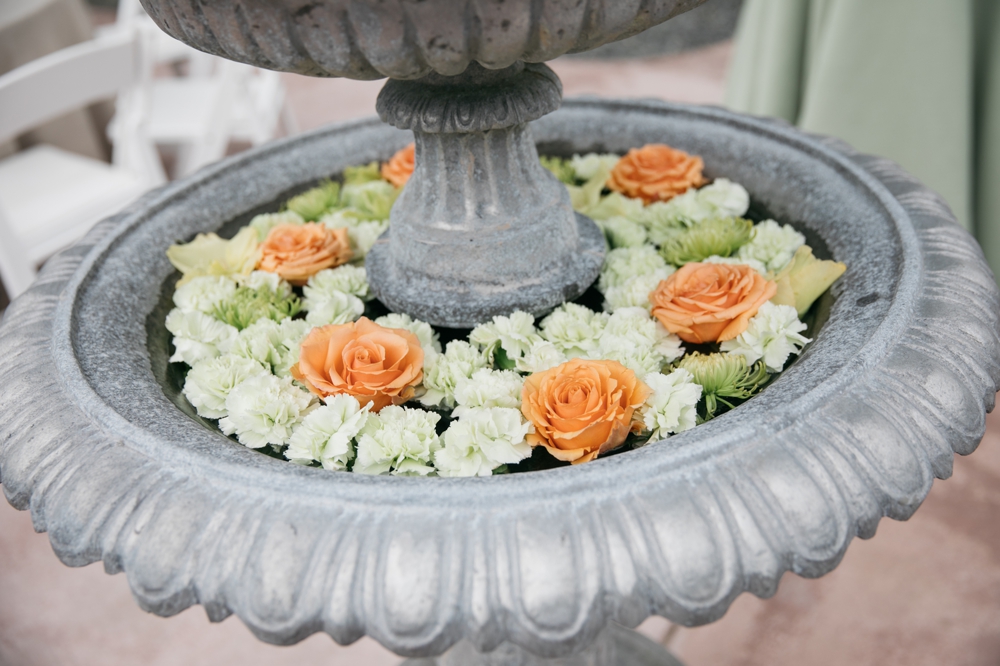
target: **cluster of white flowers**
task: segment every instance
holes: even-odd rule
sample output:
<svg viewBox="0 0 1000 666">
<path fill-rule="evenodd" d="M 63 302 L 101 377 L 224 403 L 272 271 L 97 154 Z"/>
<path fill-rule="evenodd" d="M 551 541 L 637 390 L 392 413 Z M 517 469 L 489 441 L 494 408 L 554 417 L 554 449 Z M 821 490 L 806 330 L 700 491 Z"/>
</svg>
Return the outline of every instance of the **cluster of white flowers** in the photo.
<svg viewBox="0 0 1000 666">
<path fill-rule="evenodd" d="M 649 240 L 653 243 L 660 244 L 669 238 L 681 228 L 714 218 L 740 217 L 746 214 L 750 201 L 748 192 L 740 185 L 724 178 L 718 178 L 710 184 L 699 189 L 692 188 L 683 194 L 675 197 L 666 202 L 653 203 L 646 207 L 637 221 L 646 226 Z"/>
<path fill-rule="evenodd" d="M 697 417 L 696 408 L 702 394 L 702 387 L 694 382 L 692 374 L 685 369 L 679 368 L 665 375 L 658 372 L 648 374 L 642 379 L 652 392 L 640 410 L 641 416 L 646 430 L 650 431 L 650 442 L 665 438 L 670 434 L 678 433 L 692 428 L 696 425 Z"/>
<path fill-rule="evenodd" d="M 646 244 L 648 236 L 646 228 L 642 224 L 623 216 L 613 216 L 598 222 L 612 248 L 627 248 L 640 247 Z"/>
<path fill-rule="evenodd" d="M 267 318 L 263 318 L 238 333 L 237 337 L 231 348 L 232 353 L 258 362 L 268 368 L 279 377 L 288 377 L 291 367 L 297 363 L 302 341 L 313 327 L 307 321 L 291 319 L 276 322 Z"/>
<path fill-rule="evenodd" d="M 192 279 L 185 284 L 177 288 L 173 296 L 173 301 L 176 308 L 184 312 L 198 311 L 207 314 L 211 314 L 219 304 L 233 296 L 238 286 L 236 281 L 226 276 L 200 276 Z"/>
<path fill-rule="evenodd" d="M 444 447 L 435 454 L 434 463 L 441 476 L 485 476 L 501 465 L 517 463 L 531 455 L 531 448 L 524 438 L 534 430 L 520 412 L 523 377 L 515 371 L 484 369 L 476 370 L 469 378 L 461 378 L 456 385 L 455 398 L 457 405 L 452 413 L 455 420 L 444 434 Z"/>
<path fill-rule="evenodd" d="M 573 303 L 566 303 L 557 308 L 540 323 L 540 335 L 568 358 L 585 357 L 597 347 L 597 341 L 610 318 L 608 314 L 595 312 L 583 306 Z"/>
<path fill-rule="evenodd" d="M 433 456 L 441 447 L 441 441 L 436 431 L 437 424 L 441 417 L 437 414 L 423 410 L 391 405 L 384 408 L 376 415 L 367 419 L 357 438 L 357 455 L 353 468 L 354 472 L 369 474 L 417 475 L 425 476 L 433 471 Z"/>
<path fill-rule="evenodd" d="M 597 359 L 615 360 L 641 377 L 647 374 L 660 371 L 663 366 L 681 357 L 684 352 L 680 339 L 675 335 L 668 332 L 660 323 L 653 319 L 645 309 L 635 307 L 618 309 L 610 317 L 598 340 L 597 346 L 590 354 L 590 358 Z"/>
<path fill-rule="evenodd" d="M 805 237 L 788 224 L 782 226 L 773 220 L 765 220 L 755 225 L 749 242 L 739 248 L 737 258 L 742 263 L 758 262 L 772 273 L 777 273 L 789 263 L 798 248 L 805 244 Z"/>
<path fill-rule="evenodd" d="M 284 454 L 286 458 L 298 464 L 307 465 L 315 461 L 320 462 L 323 468 L 330 470 L 345 470 L 355 455 L 355 439 L 371 416 L 370 405 L 361 406 L 355 397 L 347 395 L 335 395 L 324 399 L 325 405 L 319 407 L 310 412 L 291 436 Z"/>
<path fill-rule="evenodd" d="M 457 340 L 448 343 L 444 353 L 433 356 L 429 361 L 425 361 L 423 385 L 426 390 L 420 401 L 427 406 L 444 406 L 450 408 L 455 405 L 455 389 L 460 380 L 468 380 L 475 371 L 488 367 L 488 361 L 486 356 L 467 342 Z"/>
<path fill-rule="evenodd" d="M 240 279 L 240 284 L 251 289 L 258 290 L 267 290 L 279 298 L 288 298 L 292 293 L 292 286 L 277 274 L 259 270 L 254 271 Z"/>
<path fill-rule="evenodd" d="M 181 362 L 191 366 L 201 361 L 214 358 L 230 351 L 237 342 L 239 331 L 233 326 L 226 324 L 203 312 L 196 310 L 183 310 L 176 308 L 168 313 L 165 323 L 167 330 L 173 335 L 174 353 L 170 358 L 170 362 Z"/>
<path fill-rule="evenodd" d="M 576 153 L 570 160 L 570 165 L 573 169 L 577 179 L 585 181 L 589 181 L 600 173 L 605 172 L 610 172 L 621 158 L 615 154 L 606 154 L 590 153 L 582 156 Z"/>
<path fill-rule="evenodd" d="M 774 373 L 782 371 L 790 354 L 799 354 L 804 346 L 812 341 L 800 334 L 808 327 L 799 320 L 795 308 L 787 305 L 776 305 L 769 302 L 762 304 L 755 316 L 750 319 L 746 330 L 734 339 L 722 342 L 719 348 L 726 353 L 744 356 L 749 365 L 762 358 L 768 371 Z"/>
<path fill-rule="evenodd" d="M 183 390 L 184 395 L 202 417 L 217 419 L 227 416 L 226 401 L 231 390 L 250 377 L 260 374 L 269 374 L 269 369 L 254 360 L 232 354 L 228 354 L 216 358 L 199 361 L 193 365 L 187 374 Z"/>
<path fill-rule="evenodd" d="M 661 281 L 668 277 L 676 270 L 668 265 L 653 245 L 643 245 L 638 247 L 617 248 L 608 252 L 598 282 L 598 287 L 605 297 L 604 309 L 611 313 L 623 308 L 642 307 L 650 311 L 649 295 Z"/>
<path fill-rule="evenodd" d="M 470 342 L 481 350 L 492 362 L 498 348 L 502 348 L 507 357 L 510 361 L 515 362 L 525 356 L 535 343 L 542 339 L 534 326 L 534 317 L 526 312 L 516 311 L 509 316 L 495 316 L 491 322 L 479 325 L 472 330 L 469 337 Z"/>
<path fill-rule="evenodd" d="M 227 435 L 235 434 L 242 445 L 252 448 L 260 448 L 270 444 L 278 448 L 288 443 L 294 429 L 314 404 L 313 396 L 294 385 L 290 377 L 280 378 L 267 373 L 259 373 L 249 377 L 228 391 L 225 406 L 227 415 L 219 420 L 219 427 Z"/>
<path fill-rule="evenodd" d="M 342 324 L 357 320 L 365 311 L 364 301 L 372 298 L 367 280 L 365 268 L 351 265 L 343 265 L 336 268 L 323 270 L 312 276 L 303 290 L 304 297 L 303 307 L 307 312 L 306 321 L 315 327 L 330 324 Z"/>
</svg>

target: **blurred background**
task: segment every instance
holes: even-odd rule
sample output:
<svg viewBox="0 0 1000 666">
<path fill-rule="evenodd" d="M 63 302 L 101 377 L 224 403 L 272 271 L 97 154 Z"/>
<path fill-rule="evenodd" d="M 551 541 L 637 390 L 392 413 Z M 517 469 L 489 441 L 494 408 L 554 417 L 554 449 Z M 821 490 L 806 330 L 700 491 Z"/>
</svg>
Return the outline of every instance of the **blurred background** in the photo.
<svg viewBox="0 0 1000 666">
<path fill-rule="evenodd" d="M 995 271 L 1000 268 L 1000 0 L 710 0 L 701 7 L 631 39 L 549 63 L 562 79 L 566 97 L 652 98 L 716 106 L 782 119 L 810 131 L 840 137 L 860 150 L 895 159 L 945 198 L 961 224 L 977 235 Z M 244 149 L 324 125 L 372 115 L 382 82 L 318 79 L 261 71 L 194 51 L 157 31 L 134 0 L 0 0 L 0 308 L 28 285 L 41 262 L 142 192 Z M 721 621 L 691 630 L 653 617 L 640 630 L 671 648 L 688 666 L 1000 664 L 1000 418 L 989 418 L 986 438 L 976 455 L 956 461 L 953 479 L 936 483 L 923 508 L 907 523 L 884 521 L 875 539 L 853 543 L 838 570 L 816 581 L 786 574 L 774 599 L 742 596 Z M 199 606 L 163 620 L 137 608 L 123 576 L 106 576 L 99 564 L 71 570 L 57 561 L 44 535 L 34 534 L 29 516 L 0 501 L 0 666 L 102 664 L 393 665 L 402 662 L 368 638 L 345 648 L 318 634 L 290 648 L 260 644 L 235 617 L 212 626 Z"/>
</svg>

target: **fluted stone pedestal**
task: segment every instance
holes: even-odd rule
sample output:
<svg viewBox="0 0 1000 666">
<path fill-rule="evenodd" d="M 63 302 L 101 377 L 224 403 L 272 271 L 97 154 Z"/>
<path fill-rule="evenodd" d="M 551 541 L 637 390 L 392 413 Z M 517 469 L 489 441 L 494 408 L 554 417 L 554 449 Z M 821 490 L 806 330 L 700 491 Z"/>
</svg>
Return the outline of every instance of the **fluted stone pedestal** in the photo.
<svg viewBox="0 0 1000 666">
<path fill-rule="evenodd" d="M 603 235 L 594 222 L 573 212 L 566 188 L 541 165 L 527 123 L 557 109 L 561 99 L 561 83 L 548 66 L 518 63 L 502 70 L 488 70 L 474 63 L 459 77 L 432 75 L 416 81 L 389 80 L 379 97 L 377 109 L 384 122 L 415 132 L 416 168 L 392 211 L 390 228 L 368 255 L 366 265 L 372 289 L 389 308 L 441 326 L 466 328 L 516 309 L 541 314 L 582 293 L 598 277 L 605 249 Z"/>
</svg>

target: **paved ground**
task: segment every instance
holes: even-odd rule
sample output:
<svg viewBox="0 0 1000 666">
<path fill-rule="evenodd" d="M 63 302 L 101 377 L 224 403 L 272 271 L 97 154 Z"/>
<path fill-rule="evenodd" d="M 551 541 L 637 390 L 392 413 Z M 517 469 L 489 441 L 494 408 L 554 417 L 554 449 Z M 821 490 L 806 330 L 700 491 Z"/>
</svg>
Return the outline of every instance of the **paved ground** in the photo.
<svg viewBox="0 0 1000 666">
<path fill-rule="evenodd" d="M 874 540 L 854 542 L 837 571 L 817 581 L 787 576 L 772 600 L 741 596 L 721 621 L 698 629 L 673 628 L 663 620 L 653 619 L 642 628 L 648 635 L 665 641 L 690 666 L 862 666 L 922 665 L 994 666 L 1000 662 L 1000 451 L 1000 414 L 990 417 L 987 436 L 977 453 L 956 461 L 954 477 L 936 484 L 925 504 L 908 523 L 883 521 Z M 294 646 L 282 648 L 261 644 L 234 617 L 212 626 L 198 607 L 167 620 L 148 615 L 135 606 L 123 576 L 107 576 L 99 564 L 77 569 L 66 568 L 54 557 L 45 536 L 33 533 L 29 516 L 0 501 L 0 666 L 122 666 L 138 664 L 153 666 L 282 666 L 391 666 L 401 661 L 367 638 L 344 649 L 322 634 Z M 725 44 L 678 56 L 633 62 L 558 61 L 553 65 L 564 81 L 567 95 L 596 94 L 612 97 L 654 97 L 698 103 L 720 104 L 729 48 Z M 380 84 L 333 80 L 318 81 L 289 76 L 286 80 L 293 109 L 302 129 L 371 114 Z"/>
</svg>

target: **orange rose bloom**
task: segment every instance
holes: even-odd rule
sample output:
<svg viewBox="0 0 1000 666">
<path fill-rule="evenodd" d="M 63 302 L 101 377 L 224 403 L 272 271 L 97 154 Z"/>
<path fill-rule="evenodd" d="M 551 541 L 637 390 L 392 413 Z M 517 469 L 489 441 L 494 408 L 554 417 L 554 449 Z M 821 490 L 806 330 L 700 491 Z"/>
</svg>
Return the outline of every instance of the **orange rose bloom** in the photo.
<svg viewBox="0 0 1000 666">
<path fill-rule="evenodd" d="M 652 313 L 669 331 L 678 335 L 682 340 L 693 343 L 717 342 L 733 339 L 746 330 L 749 319 L 757 313 L 759 307 L 776 295 L 777 284 L 767 280 L 749 266 L 724 264 L 688 263 L 660 283 L 649 296 L 653 306 Z"/>
<path fill-rule="evenodd" d="M 312 392 L 321 397 L 337 394 L 348 394 L 357 398 L 362 405 L 370 404 L 375 412 L 392 403 L 401 404 L 413 396 L 415 386 L 421 382 L 424 353 L 416 336 L 408 331 L 383 327 L 362 316 L 357 322 L 340 325 L 327 325 L 312 330 L 301 344 L 300 360 L 291 370 L 292 377 L 307 385 Z"/>
<path fill-rule="evenodd" d="M 411 144 L 394 154 L 392 158 L 380 168 L 382 177 L 397 187 L 402 187 L 407 182 L 414 170 L 415 166 L 415 144 Z"/>
<path fill-rule="evenodd" d="M 702 159 L 662 144 L 650 144 L 638 149 L 632 149 L 618 161 L 610 175 L 607 185 L 610 189 L 634 198 L 640 198 L 647 204 L 657 201 L 666 201 L 685 192 L 692 187 L 700 187 L 707 182 L 702 175 L 704 164 Z"/>
<path fill-rule="evenodd" d="M 346 228 L 330 229 L 323 224 L 308 223 L 301 225 L 280 225 L 271 229 L 261 247 L 261 257 L 258 263 L 258 269 L 277 274 L 292 284 L 299 286 L 304 285 L 312 275 L 322 270 L 340 265 L 350 260 L 352 254 Z"/>
<path fill-rule="evenodd" d="M 530 375 L 525 381 L 522 396 L 522 414 L 535 426 L 536 432 L 526 437 L 532 446 L 542 445 L 557 459 L 575 464 L 589 461 L 597 456 L 622 444 L 631 430 L 633 413 L 650 396 L 651 390 L 629 370 L 616 361 L 573 359 L 552 369 Z"/>
</svg>

